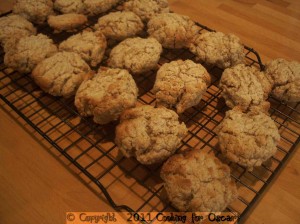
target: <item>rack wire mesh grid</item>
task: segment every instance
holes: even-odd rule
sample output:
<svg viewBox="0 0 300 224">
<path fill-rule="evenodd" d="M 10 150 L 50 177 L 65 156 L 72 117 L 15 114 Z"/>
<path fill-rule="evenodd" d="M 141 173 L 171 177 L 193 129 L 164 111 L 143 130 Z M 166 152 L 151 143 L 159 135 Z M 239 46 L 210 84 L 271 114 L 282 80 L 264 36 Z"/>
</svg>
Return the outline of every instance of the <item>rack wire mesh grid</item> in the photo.
<svg viewBox="0 0 300 224">
<path fill-rule="evenodd" d="M 160 165 L 148 166 L 141 165 L 134 159 L 123 158 L 114 142 L 114 130 L 116 123 L 101 126 L 93 123 L 91 119 L 80 117 L 75 108 L 72 99 L 64 99 L 51 96 L 41 91 L 34 83 L 29 75 L 22 75 L 6 67 L 3 63 L 4 54 L 2 49 L 0 55 L 0 98 L 21 117 L 73 164 L 77 167 L 80 172 L 78 176 L 88 183 L 92 181 L 101 191 L 114 209 L 138 212 L 143 211 L 170 211 L 174 210 L 168 201 L 159 175 Z M 299 104 L 288 105 L 270 97 L 271 106 L 270 113 L 279 128 L 281 138 L 276 155 L 260 167 L 256 168 L 251 172 L 236 164 L 229 162 L 232 172 L 232 177 L 238 184 L 239 198 L 226 209 L 227 211 L 238 212 L 241 221 L 247 212 L 269 184 L 298 144 L 300 139 Z M 188 134 L 183 140 L 179 149 L 190 148 L 196 148 L 200 150 L 212 150 L 221 157 L 218 148 L 215 129 L 222 120 L 228 108 L 220 97 L 220 91 L 218 87 L 218 81 L 223 71 L 217 66 L 206 67 L 212 78 L 212 82 L 199 105 L 189 109 L 179 117 L 190 128 Z M 142 76 L 133 76 L 139 88 L 139 104 L 155 104 L 155 97 L 151 91 L 155 78 L 156 71 L 152 71 Z M 158 65 L 178 59 L 194 59 L 194 55 L 185 49 L 177 50 L 164 50 Z M 263 68 L 258 54 L 251 48 L 245 47 L 247 64 Z M 71 35 L 67 33 L 53 34 L 50 27 L 39 27 L 39 31 L 48 35 L 57 43 Z M 84 29 L 89 29 L 98 20 L 93 17 Z M 201 32 L 209 32 L 214 31 L 205 26 L 197 24 L 202 28 Z"/>
</svg>

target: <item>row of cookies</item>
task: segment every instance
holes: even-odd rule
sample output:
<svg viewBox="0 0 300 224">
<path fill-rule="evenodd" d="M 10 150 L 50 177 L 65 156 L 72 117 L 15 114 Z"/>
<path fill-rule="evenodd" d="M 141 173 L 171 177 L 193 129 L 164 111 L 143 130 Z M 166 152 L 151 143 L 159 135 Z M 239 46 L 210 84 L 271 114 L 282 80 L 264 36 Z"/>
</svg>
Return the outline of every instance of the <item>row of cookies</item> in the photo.
<svg viewBox="0 0 300 224">
<path fill-rule="evenodd" d="M 266 99 L 271 89 L 274 96 L 281 100 L 292 102 L 299 102 L 299 63 L 295 62 L 289 62 L 282 59 L 277 59 L 266 65 L 266 76 L 256 69 L 240 65 L 225 70 L 221 80 L 220 87 L 223 91 L 222 94 L 226 100 L 227 106 L 232 107 L 238 104 L 244 107 L 248 107 L 250 102 L 255 105 L 260 104 Z M 142 73 L 155 68 L 160 54 L 162 51 L 161 46 L 154 40 L 140 38 L 136 39 L 126 40 L 113 49 L 108 65 L 111 67 L 115 67 L 128 69 L 131 73 L 136 74 Z M 60 49 L 78 53 L 93 66 L 97 65 L 101 62 L 106 46 L 106 40 L 100 32 L 83 32 L 72 37 L 62 43 Z M 9 42 L 11 43 L 8 48 L 11 53 L 6 58 L 7 65 L 22 72 L 30 72 L 30 69 L 22 68 L 22 61 L 29 61 L 28 66 L 30 67 L 30 56 L 23 58 L 19 55 L 19 60 L 14 51 L 24 52 L 27 49 L 20 43 L 20 50 L 13 50 L 17 44 L 13 40 L 9 39 L 4 31 L 2 37 L 3 43 Z M 29 28 L 18 29 L 20 33 L 15 35 L 20 38 L 23 35 L 30 35 L 36 32 L 32 26 L 21 18 L 17 16 L 9 16 L 1 19 L 10 24 L 17 23 L 25 24 Z M 38 54 L 34 54 L 35 59 L 31 60 L 36 63 L 39 61 L 35 58 L 42 58 L 47 52 L 47 50 Z M 115 31 L 117 37 L 120 38 L 125 29 L 117 27 Z M 32 42 L 36 39 L 38 43 L 46 38 L 29 38 L 28 42 Z M 102 25 L 100 30 L 112 30 L 111 27 Z M 136 26 L 133 30 L 139 31 L 141 26 Z M 135 57 L 136 54 L 143 54 L 144 57 Z M 110 32 L 108 31 L 105 36 L 111 38 Z M 152 49 L 144 47 L 148 45 L 154 47 Z M 239 83 L 243 83 L 245 87 L 239 85 Z M 49 40 L 48 42 L 45 46 L 49 46 Z M 206 57 L 208 61 L 212 58 Z M 130 36 L 136 33 L 129 33 Z M 247 85 L 251 82 L 252 86 Z M 51 48 L 53 53 L 53 45 Z M 99 21 L 102 21 L 100 17 Z M 21 42 L 26 43 L 26 41 Z"/>
<path fill-rule="evenodd" d="M 143 27 L 142 20 L 149 21 L 147 25 L 150 37 L 154 37 L 156 39 L 166 48 L 176 48 L 189 47 L 192 52 L 196 53 L 197 58 L 206 58 L 208 61 L 200 60 L 201 62 L 212 63 L 215 61 L 225 61 L 218 64 L 226 64 L 225 66 L 229 67 L 227 60 L 235 61 L 231 58 L 237 58 L 235 63 L 244 58 L 243 57 L 243 46 L 239 43 L 239 39 L 233 35 L 225 35 L 218 32 L 218 37 L 209 33 L 198 36 L 197 35 L 200 29 L 195 23 L 186 16 L 179 15 L 175 13 L 168 13 L 167 1 L 154 1 L 132 0 L 124 3 L 124 9 L 134 11 L 130 13 L 122 12 L 111 13 L 100 18 L 95 28 L 101 30 L 108 39 L 115 39 L 119 41 L 137 34 L 142 31 Z M 15 8 L 22 8 L 27 12 L 23 14 L 22 10 L 14 10 L 14 12 L 24 16 L 32 21 L 36 20 L 31 19 L 30 12 L 36 12 L 35 8 L 44 8 L 38 4 L 49 6 L 50 2 L 41 1 L 41 3 L 33 4 L 28 0 L 20 0 L 16 3 Z M 216 55 L 220 55 L 217 49 L 221 49 L 228 58 L 226 59 L 215 59 Z M 206 44 L 204 35 L 210 35 L 207 39 L 217 43 L 214 50 L 210 49 L 211 44 L 208 41 Z M 64 7 L 79 6 L 71 1 L 70 2 L 66 1 Z M 146 6 L 148 3 L 152 6 L 148 9 L 141 10 L 142 6 Z M 64 23 L 64 18 L 57 19 L 58 23 Z M 71 17 L 74 24 L 69 24 L 72 26 L 76 24 L 74 17 Z M 147 19 L 143 18 L 145 13 L 147 13 Z M 41 12 L 47 12 L 50 10 L 41 10 Z M 39 17 L 37 16 L 32 16 L 32 18 Z M 24 9 L 28 9 L 28 12 Z M 13 32 L 7 32 L 11 34 Z M 234 51 L 234 45 L 236 48 Z M 54 4 L 56 5 L 57 0 Z"/>
<path fill-rule="evenodd" d="M 259 76 L 257 81 L 261 83 L 263 94 L 261 97 L 261 88 L 254 87 L 254 98 L 249 99 L 254 101 L 254 105 L 260 103 L 255 101 L 261 101 L 266 99 L 271 91 L 277 99 L 289 102 L 299 102 L 300 89 L 299 82 L 299 63 L 295 61 L 289 61 L 282 59 L 278 59 L 271 61 L 267 64 L 265 73 L 260 73 L 257 69 L 251 68 L 247 68 L 244 63 L 245 58 L 244 51 L 244 47 L 240 42 L 239 38 L 232 34 L 227 35 L 220 32 L 208 32 L 199 34 L 199 27 L 187 17 L 173 13 L 161 13 L 151 18 L 147 24 L 149 36 L 154 38 L 160 42 L 164 48 L 187 48 L 196 55 L 196 60 L 207 65 L 214 65 L 230 71 L 226 71 L 221 81 L 220 87 L 223 92 L 224 98 L 228 98 L 225 90 L 229 90 L 223 84 L 229 74 L 235 73 L 237 78 L 241 73 L 255 74 Z M 130 69 L 130 65 L 124 65 L 124 63 L 115 64 L 110 66 Z M 250 80 L 252 83 L 254 76 L 250 74 Z M 131 35 L 137 34 L 139 30 L 130 34 Z M 232 107 L 230 102 L 227 100 L 228 106 Z M 245 96 L 245 92 L 237 95 Z M 240 82 L 233 78 L 233 82 Z M 241 71 L 232 71 L 230 68 Z M 230 89 L 234 92 L 236 88 Z M 259 93 L 255 93 L 256 88 Z M 244 83 L 250 82 L 244 80 Z M 122 17 L 122 13 L 118 14 Z M 105 25 L 101 27 L 106 28 Z M 254 99 L 255 97 L 261 99 Z"/>
<path fill-rule="evenodd" d="M 55 32 L 68 31 L 72 31 L 80 27 L 85 24 L 90 16 L 97 16 L 106 12 L 118 4 L 122 3 L 124 1 L 118 0 L 55 0 L 54 2 L 51 0 L 16 0 L 13 7 L 13 13 L 17 14 L 34 23 L 40 25 L 47 22 L 53 28 Z M 126 11 L 133 11 L 141 17 L 145 22 L 154 15 L 161 12 L 169 12 L 169 9 L 167 0 L 162 0 L 158 1 L 154 0 L 149 1 L 145 0 L 132 0 L 124 2 L 123 9 Z"/>
<path fill-rule="evenodd" d="M 104 34 L 110 36 L 117 30 L 113 38 L 122 39 L 135 35 L 142 29 L 142 25 L 138 17 L 147 22 L 152 18 L 152 21 L 148 23 L 148 33 L 159 41 L 165 48 L 175 48 L 188 47 L 196 56 L 198 61 L 208 64 L 215 64 L 222 68 L 230 67 L 243 62 L 244 58 L 243 47 L 238 38 L 232 34 L 226 35 L 219 32 L 210 32 L 202 34 L 198 34 L 199 28 L 188 17 L 179 15 L 174 13 L 164 13 L 169 11 L 167 0 L 161 1 L 130 0 L 123 3 L 123 10 L 132 11 L 138 15 L 132 14 L 122 15 L 112 14 L 98 21 L 99 27 Z M 25 0 L 17 0 L 14 6 L 13 12 L 18 14 L 38 24 L 52 14 L 53 8 L 63 13 L 81 13 L 82 8 L 97 8 L 98 12 L 87 12 L 86 14 L 94 15 L 108 10 L 121 1 L 117 1 L 99 0 L 98 1 L 78 0 L 61 1 L 57 0 L 55 2 L 42 0 L 37 1 Z M 19 32 L 35 33 L 34 28 L 27 24 Z M 9 31 L 5 28 L 5 32 L 12 34 L 9 36 L 4 34 L 4 38 L 10 38 L 15 37 L 14 32 Z M 11 18 L 10 21 L 4 21 L 2 27 L 3 27 L 17 18 Z M 129 31 L 124 31 L 124 25 L 128 25 Z M 286 80 L 293 83 L 290 79 Z M 126 35 L 122 36 L 122 32 Z M 12 29 L 14 25 L 10 26 Z M 113 28 L 119 26 L 115 29 Z"/>
</svg>

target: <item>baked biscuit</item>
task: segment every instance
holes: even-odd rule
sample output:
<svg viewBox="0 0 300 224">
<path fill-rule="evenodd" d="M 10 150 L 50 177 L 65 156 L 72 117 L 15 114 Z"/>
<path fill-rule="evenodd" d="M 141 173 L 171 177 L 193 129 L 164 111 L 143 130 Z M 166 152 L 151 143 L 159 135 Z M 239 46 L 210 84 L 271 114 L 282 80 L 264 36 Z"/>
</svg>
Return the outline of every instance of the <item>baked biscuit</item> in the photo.
<svg viewBox="0 0 300 224">
<path fill-rule="evenodd" d="M 137 100 L 138 90 L 135 82 L 132 77 L 127 70 L 121 69 L 116 69 L 100 68 L 97 74 L 89 80 L 84 81 L 80 86 L 76 94 L 75 99 L 75 105 L 82 116 L 93 116 L 94 123 L 102 124 L 106 124 L 119 118 L 120 113 L 126 109 L 130 108 L 135 106 Z"/>
<path fill-rule="evenodd" d="M 222 90 L 221 95 L 225 100 L 228 107 L 232 108 L 239 105 L 241 109 L 245 111 L 251 106 L 260 106 L 264 107 L 267 106 L 266 100 L 271 90 L 271 86 L 266 76 L 255 67 L 251 66 L 247 66 L 243 64 L 239 64 L 233 67 L 225 69 L 220 80 L 219 88 Z"/>
<path fill-rule="evenodd" d="M 69 13 L 70 14 L 65 14 L 54 16 L 49 16 L 48 19 L 48 25 L 54 29 L 54 32 L 58 33 L 62 31 L 67 31 L 71 32 L 76 31 L 76 29 L 81 27 L 82 26 L 87 23 L 87 18 L 85 15 L 81 14 Z"/>
<path fill-rule="evenodd" d="M 107 38 L 120 41 L 125 39 L 129 37 L 133 37 L 138 34 L 142 32 L 144 25 L 140 18 L 135 14 L 132 12 L 113 12 L 99 18 L 98 22 L 95 26 L 95 30 L 100 30 L 106 37 Z"/>
<path fill-rule="evenodd" d="M 152 17 L 147 24 L 148 28 L 147 32 L 148 32 L 150 36 L 155 38 L 161 43 L 163 47 L 168 48 L 181 48 L 188 47 L 190 42 L 195 35 L 199 32 L 200 28 L 187 16 L 180 15 L 175 13 L 163 13 Z"/>
<path fill-rule="evenodd" d="M 35 68 L 32 73 L 32 78 L 41 89 L 50 94 L 54 96 L 62 96 L 66 98 L 73 96 L 77 90 L 79 86 L 90 74 L 90 70 L 89 66 L 85 62 L 77 53 L 69 52 L 59 52 L 44 60 L 38 64 Z"/>
<path fill-rule="evenodd" d="M 168 0 L 130 0 L 125 2 L 123 6 L 125 11 L 131 11 L 138 15 L 143 21 L 147 22 L 154 16 L 161 13 L 168 13 L 169 9 Z"/>
<path fill-rule="evenodd" d="M 153 91 L 156 96 L 156 102 L 157 106 L 163 106 L 169 108 L 176 107 L 177 113 L 183 113 L 187 109 L 198 104 L 206 91 L 207 87 L 210 83 L 210 76 L 206 70 L 201 64 L 197 64 L 190 60 L 183 61 L 181 60 L 166 63 L 161 66 L 157 73 L 155 83 L 152 91 Z"/>
<path fill-rule="evenodd" d="M 14 14 L 18 14 L 23 17 L 32 22 L 38 24 L 42 24 L 46 22 L 48 16 L 54 14 L 53 9 L 53 4 L 52 0 L 15 0 L 15 2 L 13 8 L 13 12 Z"/>
<path fill-rule="evenodd" d="M 59 49 L 62 51 L 74 52 L 79 54 L 81 57 L 83 59 L 92 66 L 94 67 L 96 66 L 102 61 L 105 51 L 107 45 L 105 36 L 99 31 L 94 32 L 88 31 L 84 31 L 81 33 L 77 34 L 70 37 L 59 45 Z"/>
<path fill-rule="evenodd" d="M 174 155 L 167 160 L 163 166 L 160 175 L 164 182 L 164 186 L 169 199 L 174 207 L 176 207 L 179 211 L 198 212 L 219 212 L 225 210 L 226 207 L 236 199 L 237 199 L 238 195 L 236 184 L 231 180 L 230 173 L 230 169 L 227 165 L 223 163 L 211 153 L 210 154 L 199 149 L 195 149 L 193 150 L 189 150 L 179 154 Z"/>
<path fill-rule="evenodd" d="M 300 63 L 296 61 L 288 61 L 284 59 L 275 59 L 266 64 L 266 68 L 265 73 L 269 79 L 273 86 L 272 95 L 279 100 L 290 102 L 300 102 Z"/>
<path fill-rule="evenodd" d="M 262 111 L 254 107 L 250 109 L 247 113 L 243 113 L 241 109 L 236 106 L 233 110 L 227 111 L 225 117 L 216 130 L 218 135 L 219 145 L 223 155 L 232 161 L 246 167 L 251 170 L 256 166 L 260 166 L 263 162 L 267 160 L 276 153 L 276 147 L 280 139 L 279 133 L 274 121 Z"/>
<path fill-rule="evenodd" d="M 122 113 L 120 119 L 120 123 L 116 128 L 116 135 L 115 142 L 122 153 L 127 157 L 135 157 L 141 164 L 152 164 L 161 162 L 173 154 L 179 146 L 183 137 L 187 134 L 187 129 L 184 123 L 179 123 L 178 116 L 174 111 L 164 108 L 155 108 L 149 105 L 145 105 L 127 110 Z"/>
<path fill-rule="evenodd" d="M 115 68 L 124 68 L 128 70 L 134 74 L 140 74 L 151 70 L 156 68 L 162 51 L 162 47 L 158 41 L 153 38 L 149 38 L 145 39 L 138 37 L 133 38 L 129 38 L 123 41 L 113 48 L 110 54 L 108 61 L 108 66 Z"/>
<path fill-rule="evenodd" d="M 14 45 L 12 45 L 10 49 L 6 49 L 6 53 L 4 59 L 4 64 L 9 67 L 21 73 L 28 73 L 32 71 L 37 64 L 41 61 L 57 52 L 57 48 L 53 41 L 45 35 L 39 34 L 35 36 L 33 35 L 26 37 L 21 38 L 18 42 L 17 40 Z"/>
<path fill-rule="evenodd" d="M 24 18 L 18 15 L 8 15 L 10 16 L 5 16 L 0 18 L 0 43 L 1 43 L 3 47 L 5 44 L 13 39 L 19 40 L 20 39 L 27 36 L 34 35 L 36 34 L 36 30 L 32 23 L 28 21 Z"/>
<path fill-rule="evenodd" d="M 215 65 L 223 69 L 239 64 L 244 62 L 244 47 L 241 43 L 239 38 L 233 34 L 226 34 L 219 32 L 207 32 L 202 34 L 198 34 L 193 40 L 189 47 L 190 51 L 196 55 L 196 59 L 202 63 L 205 63 L 209 65 Z"/>
<path fill-rule="evenodd" d="M 84 0 L 84 5 L 88 14 L 91 16 L 98 15 L 105 12 L 109 10 L 120 2 L 122 0 Z"/>
<path fill-rule="evenodd" d="M 55 0 L 54 5 L 54 9 L 62 13 L 63 14 L 76 13 L 81 14 L 85 14 L 86 12 L 84 2 L 84 0 Z"/>
</svg>

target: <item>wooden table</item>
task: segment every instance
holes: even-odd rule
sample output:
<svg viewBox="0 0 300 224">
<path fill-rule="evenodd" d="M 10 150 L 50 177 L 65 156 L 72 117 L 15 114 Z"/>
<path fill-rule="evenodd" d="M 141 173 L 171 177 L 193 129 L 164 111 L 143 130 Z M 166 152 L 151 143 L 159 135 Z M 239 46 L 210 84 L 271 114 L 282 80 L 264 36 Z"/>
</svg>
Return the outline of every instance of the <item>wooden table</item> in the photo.
<svg viewBox="0 0 300 224">
<path fill-rule="evenodd" d="M 94 191 L 94 186 L 87 184 L 75 175 L 78 171 L 73 167 L 50 145 L 1 101 L 0 119 L 0 223 L 65 223 L 65 213 L 69 211 L 113 211 L 103 197 Z M 227 33 L 231 32 L 239 36 L 244 44 L 252 47 L 259 52 L 264 63 L 273 58 L 283 57 L 287 59 L 300 61 L 300 2 L 296 0 L 275 1 L 237 0 L 169 0 L 171 9 L 178 13 L 189 15 L 192 19 L 219 31 Z M 300 153 L 297 149 L 282 171 L 268 188 L 259 201 L 249 214 L 245 223 L 298 223 L 300 209 L 300 183 L 299 179 L 300 161 Z M 11 7 L 11 1 L 2 1 L 0 7 L 2 11 Z"/>
</svg>

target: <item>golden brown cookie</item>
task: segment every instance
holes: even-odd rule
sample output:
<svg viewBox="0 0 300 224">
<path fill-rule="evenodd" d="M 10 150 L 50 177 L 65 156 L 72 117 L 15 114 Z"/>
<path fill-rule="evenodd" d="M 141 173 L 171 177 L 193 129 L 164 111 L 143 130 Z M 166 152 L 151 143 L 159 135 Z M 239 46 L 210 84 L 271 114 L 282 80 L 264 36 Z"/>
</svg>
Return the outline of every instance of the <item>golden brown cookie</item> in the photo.
<svg viewBox="0 0 300 224">
<path fill-rule="evenodd" d="M 21 73 L 28 73 L 32 71 L 38 63 L 45 59 L 45 58 L 49 57 L 57 52 L 57 47 L 50 38 L 43 34 L 38 34 L 37 36 L 33 35 L 26 37 L 21 38 L 20 40 L 15 42 L 9 49 L 6 49 L 6 53 L 4 59 L 4 64 L 9 67 Z"/>
<path fill-rule="evenodd" d="M 66 40 L 61 43 L 60 42 L 59 48 L 60 50 L 65 51 L 78 53 L 81 57 L 83 59 L 92 66 L 94 67 L 98 65 L 102 60 L 104 55 L 107 44 L 105 36 L 99 31 L 94 32 L 90 31 L 84 31 L 80 33 L 70 37 Z"/>
<path fill-rule="evenodd" d="M 73 13 L 84 14 L 86 13 L 86 9 L 84 4 L 84 0 L 55 0 L 54 5 L 54 9 L 62 13 L 63 14 Z"/>
<path fill-rule="evenodd" d="M 95 29 L 100 31 L 109 39 L 118 40 L 120 41 L 130 37 L 133 37 L 142 32 L 144 25 L 141 20 L 137 15 L 132 12 L 112 12 L 98 19 L 98 23 L 95 25 Z"/>
<path fill-rule="evenodd" d="M 21 16 L 34 23 L 38 24 L 42 24 L 46 22 L 48 16 L 54 14 L 53 9 L 53 4 L 52 0 L 15 0 L 13 7 L 13 13 Z"/>
<path fill-rule="evenodd" d="M 98 15 L 105 12 L 109 10 L 113 7 L 117 5 L 121 0 L 83 0 L 86 11 L 89 16 L 93 16 Z"/>
<path fill-rule="evenodd" d="M 90 79 L 83 82 L 80 86 L 76 94 L 75 99 L 75 105 L 82 116 L 93 116 L 94 123 L 102 124 L 106 124 L 119 118 L 121 112 L 127 109 L 135 106 L 137 100 L 138 90 L 135 82 L 132 77 L 127 70 L 121 69 L 100 68 L 97 74 Z"/>
<path fill-rule="evenodd" d="M 201 64 L 197 64 L 190 60 L 182 61 L 183 60 L 178 60 L 163 64 L 158 71 L 156 76 L 156 80 L 154 86 L 152 90 L 156 97 L 156 102 L 157 106 L 163 106 L 169 108 L 176 107 L 177 113 L 183 113 L 187 109 L 198 104 L 206 91 L 207 87 L 210 83 L 210 76 L 206 70 Z"/>
<path fill-rule="evenodd" d="M 36 30 L 32 23 L 26 20 L 25 18 L 18 15 L 8 15 L 10 16 L 5 16 L 0 18 L 0 42 L 3 46 L 8 42 L 15 40 L 18 40 L 24 37 L 36 34 Z"/>
<path fill-rule="evenodd" d="M 199 32 L 200 28 L 187 16 L 181 15 L 174 13 L 164 13 L 153 16 L 149 21 L 148 24 L 148 32 L 150 36 L 157 39 L 161 43 L 163 47 L 168 48 L 183 48 L 188 47 L 191 41 L 195 35 Z"/>
<path fill-rule="evenodd" d="M 40 62 L 35 68 L 32 73 L 32 78 L 41 89 L 50 94 L 54 96 L 62 96 L 66 98 L 73 96 L 77 90 L 79 86 L 86 78 L 90 76 L 90 67 L 85 62 L 77 53 L 69 52 L 58 52 L 52 56 Z"/>
<path fill-rule="evenodd" d="M 156 39 L 152 38 L 145 38 L 147 39 L 137 37 L 133 38 L 128 38 L 120 43 L 112 49 L 108 61 L 108 66 L 115 68 L 123 68 L 129 70 L 133 74 L 140 74 L 151 70 L 157 68 L 157 64 L 160 58 L 160 54 L 162 53 L 162 47 L 160 43 Z"/>
<path fill-rule="evenodd" d="M 272 91 L 272 95 L 279 100 L 290 102 L 300 102 L 300 63 L 296 61 L 288 61 L 284 59 L 276 59 L 267 63 L 265 73 L 271 82 L 273 87 Z"/>
<path fill-rule="evenodd" d="M 223 163 L 211 153 L 209 154 L 199 149 L 186 151 L 180 154 L 175 154 L 166 161 L 163 166 L 160 175 L 164 182 L 164 186 L 167 192 L 168 197 L 174 207 L 176 207 L 179 211 L 198 212 L 218 212 L 222 211 L 232 202 L 236 199 L 238 195 L 236 185 L 231 179 L 230 174 L 230 169 L 227 165 Z"/>
<path fill-rule="evenodd" d="M 196 55 L 196 59 L 202 63 L 205 63 L 209 65 L 215 65 L 221 68 L 225 69 L 244 62 L 244 47 L 241 43 L 239 38 L 233 34 L 226 34 L 219 32 L 208 32 L 196 35 L 192 41 L 189 47 L 190 51 Z"/>
<path fill-rule="evenodd" d="M 120 119 L 120 123 L 116 129 L 116 135 L 115 142 L 122 153 L 127 157 L 135 157 L 141 164 L 149 164 L 158 163 L 163 161 L 173 154 L 174 154 L 181 141 L 187 132 L 186 124 L 178 122 L 178 116 L 174 111 L 164 108 L 155 108 L 149 105 L 145 105 L 127 110 L 122 113 Z"/>
<path fill-rule="evenodd" d="M 124 10 L 129 11 L 131 11 L 138 15 L 143 21 L 147 22 L 154 16 L 161 13 L 168 13 L 169 9 L 168 0 L 129 0 L 124 3 Z"/>
<path fill-rule="evenodd" d="M 219 86 L 222 91 L 221 95 L 225 100 L 228 107 L 232 108 L 238 105 L 242 110 L 246 111 L 249 107 L 254 106 L 259 106 L 266 107 L 263 105 L 267 105 L 266 100 L 271 90 L 271 85 L 268 80 L 266 76 L 255 67 L 251 66 L 247 66 L 243 64 L 239 64 L 233 67 L 225 69 L 220 80 Z"/>
<path fill-rule="evenodd" d="M 234 109 L 227 111 L 225 117 L 218 127 L 217 131 L 220 148 L 223 155 L 232 161 L 246 167 L 251 170 L 256 166 L 260 166 L 263 162 L 267 160 L 276 153 L 277 147 L 276 147 L 280 139 L 280 135 L 274 121 L 265 112 L 253 107 L 248 113 L 243 113 L 240 108 L 236 107 Z"/>
<path fill-rule="evenodd" d="M 85 24 L 87 23 L 87 17 L 84 15 L 82 14 L 70 13 L 69 14 L 65 14 L 54 16 L 49 16 L 48 19 L 48 25 L 54 29 L 54 32 L 58 33 L 64 31 L 72 32 L 79 28 Z"/>
</svg>

